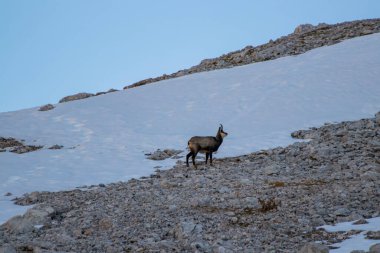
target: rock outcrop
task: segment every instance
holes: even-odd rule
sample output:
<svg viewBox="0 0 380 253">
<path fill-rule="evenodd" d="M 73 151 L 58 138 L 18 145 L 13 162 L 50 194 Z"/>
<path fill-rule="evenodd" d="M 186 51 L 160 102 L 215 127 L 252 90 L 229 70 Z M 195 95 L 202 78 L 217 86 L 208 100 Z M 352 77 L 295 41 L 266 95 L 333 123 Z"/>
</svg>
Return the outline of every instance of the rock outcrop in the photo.
<svg viewBox="0 0 380 253">
<path fill-rule="evenodd" d="M 94 96 L 94 94 L 90 93 L 76 93 L 78 94 L 70 95 L 65 97 L 60 100 L 59 99 L 59 103 L 61 103 L 77 100 L 83 99 Z"/>
<path fill-rule="evenodd" d="M 9 151 L 14 153 L 21 154 L 37 150 L 43 148 L 43 146 L 27 145 L 24 144 L 22 140 L 17 140 L 11 137 L 8 138 L 0 137 L 0 152 L 4 152 L 8 150 Z"/>
<path fill-rule="evenodd" d="M 47 104 L 45 105 L 40 107 L 39 110 L 40 111 L 46 111 L 51 110 L 55 108 L 52 104 Z"/>
<path fill-rule="evenodd" d="M 63 98 L 58 102 L 60 103 L 67 102 L 76 100 L 83 99 L 95 96 L 103 95 L 109 93 L 115 92 L 119 90 L 116 89 L 109 89 L 108 91 L 104 92 L 97 92 L 96 94 L 88 93 L 79 93 L 72 95 L 67 96 Z"/>
<path fill-rule="evenodd" d="M 315 243 L 308 243 L 302 247 L 298 253 L 329 253 L 329 248 L 327 246 Z"/>
<path fill-rule="evenodd" d="M 147 159 L 156 160 L 164 160 L 170 158 L 177 159 L 178 157 L 177 155 L 183 152 L 182 150 L 167 149 L 161 150 L 159 149 L 152 153 L 145 154 L 147 157 Z"/>
</svg>

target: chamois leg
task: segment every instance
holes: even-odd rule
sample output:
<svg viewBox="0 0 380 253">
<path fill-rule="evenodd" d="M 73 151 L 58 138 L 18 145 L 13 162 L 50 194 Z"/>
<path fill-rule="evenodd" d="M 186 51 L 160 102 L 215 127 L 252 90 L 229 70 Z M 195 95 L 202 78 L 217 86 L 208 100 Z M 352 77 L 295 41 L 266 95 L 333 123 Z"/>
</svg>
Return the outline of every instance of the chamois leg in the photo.
<svg viewBox="0 0 380 253">
<path fill-rule="evenodd" d="M 197 169 L 196 163 L 195 162 L 195 158 L 197 154 L 198 153 L 192 153 L 192 161 L 195 168 Z"/>
<path fill-rule="evenodd" d="M 210 157 L 210 165 L 212 165 L 212 152 L 209 153 Z"/>
<path fill-rule="evenodd" d="M 209 157 L 209 153 L 207 151 L 206 154 L 206 164 L 207 166 L 207 162 Z"/>
<path fill-rule="evenodd" d="M 188 168 L 189 166 L 189 160 L 190 156 L 194 155 L 193 154 L 193 152 L 189 152 L 186 157 L 186 163 Z"/>
</svg>

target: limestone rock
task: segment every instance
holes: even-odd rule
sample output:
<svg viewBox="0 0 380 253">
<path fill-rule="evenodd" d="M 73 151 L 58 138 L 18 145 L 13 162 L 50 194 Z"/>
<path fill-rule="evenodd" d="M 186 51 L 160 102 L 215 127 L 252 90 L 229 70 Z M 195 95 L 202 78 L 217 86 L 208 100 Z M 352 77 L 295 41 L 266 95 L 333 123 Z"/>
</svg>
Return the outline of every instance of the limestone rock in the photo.
<svg viewBox="0 0 380 253">
<path fill-rule="evenodd" d="M 23 146 L 18 146 L 10 150 L 10 152 L 17 153 L 17 154 L 21 154 L 29 152 L 35 151 L 39 149 L 43 148 L 43 146 L 25 145 L 21 145 Z"/>
<path fill-rule="evenodd" d="M 298 251 L 298 253 L 327 253 L 329 252 L 329 248 L 327 246 L 315 243 L 308 243 L 302 247 L 301 250 Z"/>
<path fill-rule="evenodd" d="M 375 240 L 380 240 L 380 231 L 368 231 L 366 235 L 367 240 L 368 239 Z"/>
<path fill-rule="evenodd" d="M 147 155 L 147 159 L 156 160 L 164 160 L 172 157 L 182 152 L 182 150 L 166 149 L 162 151 L 162 150 L 159 149 L 157 150 L 151 154 L 145 154 Z"/>
<path fill-rule="evenodd" d="M 297 26 L 294 31 L 295 34 L 299 34 L 310 31 L 311 30 L 315 28 L 316 27 L 310 24 L 302 24 L 298 26 Z"/>
<path fill-rule="evenodd" d="M 90 93 L 76 93 L 78 94 L 70 95 L 65 97 L 60 100 L 59 99 L 59 103 L 67 102 L 76 100 L 83 99 L 94 96 L 94 94 Z"/>
<path fill-rule="evenodd" d="M 20 216 L 16 216 L 7 221 L 3 226 L 8 232 L 17 234 L 21 234 L 30 232 L 34 230 L 36 225 L 41 225 L 49 220 L 49 216 L 53 214 L 54 210 L 52 207 L 44 205 L 37 205 L 27 211 L 24 215 Z"/>
<path fill-rule="evenodd" d="M 337 209 L 334 213 L 334 215 L 339 216 L 344 216 L 342 217 L 346 216 L 349 216 L 351 213 L 351 211 L 346 208 L 342 207 L 344 208 L 341 208 Z"/>
<path fill-rule="evenodd" d="M 380 253 L 380 243 L 374 245 L 372 245 L 369 250 L 369 253 Z"/>
<path fill-rule="evenodd" d="M 197 224 L 192 221 L 183 221 L 178 224 L 175 233 L 177 239 L 182 240 L 188 239 L 194 237 L 198 237 L 202 231 L 202 226 L 201 224 Z"/>
<path fill-rule="evenodd" d="M 380 112 L 377 112 L 375 115 L 375 121 L 379 126 L 380 124 Z"/>
<path fill-rule="evenodd" d="M 51 110 L 55 108 L 52 104 L 47 104 L 45 105 L 40 107 L 39 110 L 40 111 L 46 111 Z"/>
<path fill-rule="evenodd" d="M 364 219 L 360 219 L 356 221 L 352 224 L 355 225 L 368 224 L 368 221 Z"/>
<path fill-rule="evenodd" d="M 23 218 L 27 220 L 33 224 L 34 225 L 41 225 L 47 221 L 50 215 L 51 215 L 56 211 L 51 206 L 47 206 L 45 205 L 39 204 L 28 210 L 23 216 Z"/>
<path fill-rule="evenodd" d="M 1 149 L 6 148 L 18 146 L 24 145 L 21 142 L 13 138 L 8 138 L 0 137 L 0 147 Z"/>
<path fill-rule="evenodd" d="M 15 248 L 12 246 L 8 244 L 4 244 L 6 245 L 0 246 L 0 253 L 15 253 L 17 252 Z"/>
<path fill-rule="evenodd" d="M 52 146 L 47 149 L 61 149 L 64 147 L 62 145 L 58 145 L 56 144 Z"/>
</svg>

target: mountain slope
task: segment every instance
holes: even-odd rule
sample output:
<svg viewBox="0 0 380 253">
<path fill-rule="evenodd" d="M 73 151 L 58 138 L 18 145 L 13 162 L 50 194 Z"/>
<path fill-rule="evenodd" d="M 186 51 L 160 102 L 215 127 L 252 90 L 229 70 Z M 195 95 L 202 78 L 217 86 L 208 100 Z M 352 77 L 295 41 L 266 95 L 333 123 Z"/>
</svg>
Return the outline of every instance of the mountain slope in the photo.
<svg viewBox="0 0 380 253">
<path fill-rule="evenodd" d="M 6 252 L 59 252 L 272 252 L 285 253 L 326 252 L 328 246 L 340 248 L 330 253 L 344 253 L 360 250 L 368 251 L 371 245 L 380 243 L 377 231 L 380 226 L 379 208 L 380 198 L 380 173 L 378 152 L 380 148 L 380 111 L 375 118 L 331 124 L 310 130 L 299 130 L 292 135 L 304 138 L 311 138 L 310 142 L 297 142 L 284 148 L 280 147 L 236 157 L 218 159 L 212 167 L 186 168 L 184 164 L 176 165 L 172 169 L 160 171 L 140 180 L 132 180 L 78 190 L 54 192 L 34 192 L 17 199 L 18 204 L 34 205 L 25 215 L 12 218 L 0 227 L 0 253 L 5 243 Z M 325 251 L 296 251 L 313 241 L 319 241 L 318 247 Z M 336 226 L 328 225 L 345 221 L 350 221 Z M 372 240 L 364 240 L 366 233 Z M 326 231 L 319 229 L 323 224 Z M 339 241 L 350 238 L 342 243 Z"/>
<path fill-rule="evenodd" d="M 262 61 L 271 60 L 286 56 L 301 54 L 312 49 L 324 46 L 332 45 L 348 39 L 374 33 L 380 32 L 380 19 L 369 19 L 365 20 L 361 20 L 346 22 L 330 25 L 324 23 L 314 26 L 310 24 L 306 24 L 298 26 L 293 33 L 279 38 L 275 40 L 270 40 L 268 43 L 254 47 L 248 46 L 240 50 L 228 53 L 216 58 L 202 60 L 200 64 L 194 66 L 188 69 L 181 70 L 174 73 L 153 78 L 148 78 L 127 86 L 124 89 L 135 87 L 162 80 L 178 77 L 185 75 L 207 71 L 234 67 Z"/>
<path fill-rule="evenodd" d="M 371 116 L 380 109 L 380 72 L 380 33 L 345 41 L 333 46 L 316 49 L 301 55 L 227 69 L 190 75 L 160 82 L 156 84 L 57 105 L 53 110 L 42 112 L 35 108 L 14 112 L 0 114 L 0 136 L 24 139 L 26 143 L 46 146 L 41 150 L 20 155 L 8 152 L 0 153 L 1 174 L 0 179 L 0 217 L 2 221 L 9 215 L 9 198 L 3 195 L 10 191 L 14 197 L 34 190 L 60 190 L 85 185 L 113 182 L 147 175 L 155 170 L 156 166 L 171 167 L 177 160 L 153 161 L 146 159 L 144 154 L 160 149 L 171 148 L 185 150 L 187 139 L 193 135 L 214 135 L 220 122 L 229 134 L 216 157 L 234 156 L 263 149 L 291 143 L 290 132 L 303 128 L 320 125 L 324 123 Z M 51 150 L 46 148 L 55 144 L 65 146 L 61 149 Z"/>
</svg>

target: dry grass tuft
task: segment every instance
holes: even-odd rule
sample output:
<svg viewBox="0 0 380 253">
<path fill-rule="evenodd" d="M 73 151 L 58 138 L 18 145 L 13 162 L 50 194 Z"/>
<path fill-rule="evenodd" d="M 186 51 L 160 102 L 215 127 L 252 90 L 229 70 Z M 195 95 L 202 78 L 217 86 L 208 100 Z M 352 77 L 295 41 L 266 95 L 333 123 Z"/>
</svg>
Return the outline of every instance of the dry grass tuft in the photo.
<svg viewBox="0 0 380 253">
<path fill-rule="evenodd" d="M 277 210 L 278 206 L 278 202 L 277 204 L 274 198 L 272 198 L 268 200 L 263 200 L 259 198 L 259 202 L 261 205 L 260 211 L 263 212 L 267 212 L 273 210 Z"/>
</svg>

